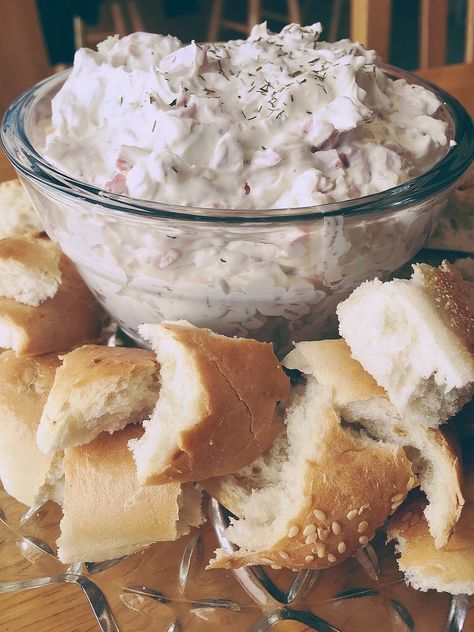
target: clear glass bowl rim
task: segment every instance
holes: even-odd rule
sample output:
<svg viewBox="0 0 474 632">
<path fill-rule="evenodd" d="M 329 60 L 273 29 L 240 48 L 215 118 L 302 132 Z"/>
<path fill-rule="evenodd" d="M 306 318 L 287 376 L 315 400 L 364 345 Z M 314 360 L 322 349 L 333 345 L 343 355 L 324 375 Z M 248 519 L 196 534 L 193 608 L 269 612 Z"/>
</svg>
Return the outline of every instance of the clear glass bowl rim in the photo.
<svg viewBox="0 0 474 632">
<path fill-rule="evenodd" d="M 381 68 L 391 77 L 420 85 L 435 93 L 448 113 L 454 126 L 454 136 L 455 146 L 450 147 L 446 155 L 427 172 L 405 183 L 378 193 L 341 202 L 298 208 L 241 210 L 233 209 L 213 209 L 174 205 L 144 200 L 113 194 L 78 180 L 56 169 L 37 152 L 28 138 L 25 128 L 25 113 L 30 111 L 40 99 L 66 79 L 70 69 L 49 77 L 31 87 L 16 99 L 5 112 L 0 129 L 0 140 L 7 156 L 18 172 L 45 188 L 97 205 L 103 210 L 157 219 L 192 220 L 232 224 L 249 223 L 279 223 L 301 221 L 323 221 L 326 217 L 342 216 L 346 217 L 364 214 L 376 215 L 397 210 L 437 195 L 455 183 L 469 167 L 474 158 L 474 123 L 465 108 L 451 95 L 429 82 L 399 68 L 384 64 Z"/>
</svg>

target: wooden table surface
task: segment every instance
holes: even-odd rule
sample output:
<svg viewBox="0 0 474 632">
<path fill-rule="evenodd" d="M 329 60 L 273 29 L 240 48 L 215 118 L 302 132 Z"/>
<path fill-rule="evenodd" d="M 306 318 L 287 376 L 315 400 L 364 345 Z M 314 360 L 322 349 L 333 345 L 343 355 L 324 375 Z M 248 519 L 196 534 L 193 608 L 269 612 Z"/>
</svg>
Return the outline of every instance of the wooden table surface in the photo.
<svg viewBox="0 0 474 632">
<path fill-rule="evenodd" d="M 96 632 L 98 628 L 88 607 L 79 592 L 70 586 L 57 586 L 34 591 L 0 596 L 0 632 Z M 439 85 L 459 99 L 472 115 L 474 115 L 474 64 L 459 64 L 430 69 L 419 73 L 423 77 Z M 0 182 L 15 176 L 14 171 L 2 151 L 0 149 Z"/>
</svg>

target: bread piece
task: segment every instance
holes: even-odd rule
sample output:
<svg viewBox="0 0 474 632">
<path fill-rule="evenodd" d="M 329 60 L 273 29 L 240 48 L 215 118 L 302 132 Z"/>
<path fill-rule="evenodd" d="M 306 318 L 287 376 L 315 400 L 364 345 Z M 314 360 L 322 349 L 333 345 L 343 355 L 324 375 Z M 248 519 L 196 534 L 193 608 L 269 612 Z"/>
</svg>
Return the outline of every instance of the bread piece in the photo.
<svg viewBox="0 0 474 632">
<path fill-rule="evenodd" d="M 56 355 L 48 355 L 32 358 L 19 358 L 12 350 L 0 354 L 0 478 L 6 491 L 20 502 L 29 506 L 35 506 L 45 500 L 52 499 L 58 502 L 62 501 L 62 482 L 61 455 L 45 455 L 38 450 L 36 443 L 36 433 L 42 411 L 52 385 L 56 369 L 60 362 Z"/>
<path fill-rule="evenodd" d="M 74 265 L 63 253 L 60 258 L 61 282 L 60 286 L 54 297 L 45 301 L 37 307 L 21 304 L 10 298 L 0 298 L 0 347 L 14 349 L 19 355 L 37 355 L 68 350 L 75 346 L 93 341 L 101 332 L 103 315 L 97 302 L 81 278 Z"/>
<path fill-rule="evenodd" d="M 295 348 L 282 362 L 289 369 L 297 369 L 308 375 L 314 376 L 319 384 L 326 386 L 331 391 L 337 410 L 345 421 L 362 424 L 371 437 L 400 445 L 404 448 L 414 467 L 422 489 L 426 494 L 429 501 L 425 509 L 425 515 L 438 548 L 446 544 L 459 518 L 464 501 L 462 493 L 462 474 L 460 448 L 454 432 L 446 426 L 443 430 L 427 428 L 415 422 L 407 422 L 402 419 L 388 398 L 386 393 L 351 355 L 350 349 L 343 339 L 298 343 Z"/>
<path fill-rule="evenodd" d="M 387 392 L 390 399 L 402 417 L 434 428 L 452 416 L 472 397 L 474 377 L 474 298 L 470 289 L 451 265 L 445 262 L 438 268 L 416 263 L 411 280 L 396 279 L 386 283 L 376 280 L 364 283 L 336 308 L 340 323 L 339 331 L 350 346 L 352 354 Z"/>
<path fill-rule="evenodd" d="M 149 417 L 157 400 L 159 389 L 159 370 L 154 353 L 134 348 L 85 345 L 61 357 L 62 365 L 58 370 L 41 418 L 37 435 L 38 446 L 46 454 L 74 446 L 88 443 L 102 432 L 107 431 L 111 433 L 123 428 L 130 423 L 141 422 Z"/>
<path fill-rule="evenodd" d="M 14 299 L 21 303 L 35 307 L 56 294 L 61 280 L 61 272 L 59 266 L 61 250 L 46 238 L 24 237 L 13 237 L 0 240 L 0 296 Z"/>
<path fill-rule="evenodd" d="M 399 568 L 404 573 L 406 581 L 418 590 L 425 591 L 432 589 L 453 594 L 474 594 L 474 474 L 466 475 L 465 488 L 466 502 L 459 521 L 449 542 L 443 549 L 437 549 L 429 532 L 423 513 L 424 501 L 419 498 L 414 498 L 396 514 L 388 529 L 389 540 L 397 540 L 397 550 L 400 554 L 398 561 Z"/>
<path fill-rule="evenodd" d="M 59 559 L 65 563 L 84 561 L 98 562 L 131 554 L 155 542 L 173 540 L 188 533 L 192 526 L 199 526 L 203 521 L 201 510 L 201 494 L 190 484 L 182 486 L 177 483 L 156 486 L 142 487 L 138 486 L 133 459 L 127 447 L 128 440 L 139 438 L 144 430 L 137 426 L 128 426 L 122 430 L 111 435 L 103 433 L 88 445 L 66 449 L 64 459 L 65 490 L 63 508 L 64 516 L 60 524 L 61 535 L 57 542 Z"/>
<path fill-rule="evenodd" d="M 161 368 L 161 388 L 156 407 L 150 420 L 145 423 L 145 434 L 140 440 L 131 444 L 140 481 L 149 484 L 170 481 L 195 481 L 235 471 L 251 462 L 267 449 L 282 427 L 277 410 L 277 403 L 286 400 L 289 394 L 290 384 L 273 352 L 271 345 L 247 339 L 230 338 L 215 334 L 209 330 L 195 328 L 184 321 L 140 326 L 140 334 L 151 342 Z"/>
<path fill-rule="evenodd" d="M 25 190 L 24 190 L 18 178 L 0 183 L 0 239 L 27 234 L 35 234 L 40 233 L 43 229 L 39 217 L 36 213 Z"/>
<path fill-rule="evenodd" d="M 389 515 L 398 507 L 416 481 L 409 462 L 401 448 L 376 442 L 349 427 L 343 427 L 332 405 L 329 392 L 309 376 L 306 384 L 294 389 L 291 402 L 286 411 L 286 432 L 277 439 L 270 450 L 250 465 L 235 474 L 204 483 L 205 487 L 239 517 L 225 532 L 228 539 L 241 548 L 235 554 L 228 554 L 221 548 L 208 566 L 231 568 L 257 564 L 271 564 L 293 569 L 330 567 L 342 562 L 370 540 Z"/>
</svg>

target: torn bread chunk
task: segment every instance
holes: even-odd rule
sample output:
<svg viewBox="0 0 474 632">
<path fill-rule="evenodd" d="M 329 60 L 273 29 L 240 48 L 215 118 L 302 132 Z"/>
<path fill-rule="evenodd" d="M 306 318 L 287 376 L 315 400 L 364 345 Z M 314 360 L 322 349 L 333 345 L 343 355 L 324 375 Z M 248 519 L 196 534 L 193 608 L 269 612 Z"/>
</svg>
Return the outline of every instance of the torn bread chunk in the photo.
<svg viewBox="0 0 474 632">
<path fill-rule="evenodd" d="M 50 499 L 61 503 L 63 492 L 61 454 L 45 455 L 36 446 L 36 433 L 43 408 L 53 383 L 55 372 L 60 363 L 58 357 L 53 354 L 30 358 L 19 358 L 12 350 L 0 354 L 0 478 L 7 493 L 30 508 Z"/>
<path fill-rule="evenodd" d="M 56 373 L 54 382 L 42 414 L 37 434 L 37 443 L 42 452 L 49 453 L 87 443 L 104 431 L 112 433 L 123 428 L 130 423 L 141 422 L 149 417 L 157 400 L 159 389 L 159 370 L 154 353 L 134 348 L 84 345 L 61 357 L 62 364 Z"/>
<path fill-rule="evenodd" d="M 43 229 L 40 219 L 33 207 L 27 193 L 18 179 L 13 179 L 0 184 L 0 239 L 29 234 L 39 234 Z"/>
<path fill-rule="evenodd" d="M 453 266 L 445 262 L 438 268 L 416 263 L 411 280 L 396 279 L 386 283 L 376 280 L 364 283 L 336 308 L 340 324 L 339 330 L 351 349 L 352 354 L 386 391 L 391 401 L 401 416 L 408 421 L 412 420 L 427 426 L 436 427 L 452 416 L 472 397 L 474 378 L 474 294 Z"/>
<path fill-rule="evenodd" d="M 145 487 L 138 485 L 134 461 L 127 447 L 128 441 L 139 438 L 144 431 L 140 426 L 129 426 L 113 434 L 103 433 L 88 445 L 66 449 L 64 457 L 65 492 L 63 506 L 63 518 L 60 524 L 61 534 L 57 542 L 59 559 L 64 563 L 83 562 L 98 562 L 131 554 L 158 541 L 171 541 L 189 533 L 191 527 L 198 527 L 204 520 L 201 511 L 201 494 L 191 484 L 183 485 L 175 483 Z"/>
<path fill-rule="evenodd" d="M 398 563 L 400 570 L 404 573 L 406 582 L 419 591 L 433 590 L 455 594 L 474 595 L 474 474 L 466 475 L 465 486 L 466 503 L 449 543 L 441 549 L 437 549 L 429 531 L 427 523 L 423 515 L 425 501 L 419 498 L 413 498 L 395 515 L 388 528 L 388 538 L 397 542 L 396 549 L 399 554 Z"/>
<path fill-rule="evenodd" d="M 59 265 L 61 273 L 61 283 L 55 296 L 34 307 L 22 304 L 11 298 L 0 297 L 0 347 L 12 349 L 21 355 L 37 355 L 54 352 L 67 351 L 75 346 L 94 341 L 101 333 L 104 317 L 102 310 L 94 297 L 83 281 L 72 262 L 62 253 Z"/>
<path fill-rule="evenodd" d="M 12 237 L 0 240 L 0 296 L 10 298 L 20 303 L 36 307 L 46 300 L 53 297 L 58 290 L 61 280 L 61 273 L 59 265 L 61 250 L 46 238 L 32 237 Z"/>
<path fill-rule="evenodd" d="M 277 405 L 289 397 L 290 383 L 273 352 L 271 345 L 248 339 L 231 338 L 191 326 L 185 321 L 140 326 L 140 334 L 151 343 L 161 368 L 161 384 L 159 398 L 150 420 L 145 422 L 145 433 L 141 439 L 130 444 L 137 467 L 139 481 L 149 484 L 171 481 L 195 481 L 235 471 L 252 461 L 267 449 L 282 427 Z"/>
<path fill-rule="evenodd" d="M 437 547 L 442 547 L 447 543 L 461 514 L 463 504 L 461 454 L 459 444 L 453 430 L 445 426 L 442 430 L 429 428 L 415 422 L 408 422 L 402 419 L 388 398 L 387 394 L 351 355 L 351 351 L 343 339 L 298 343 L 282 362 L 288 369 L 297 369 L 307 375 L 311 375 L 331 392 L 336 409 L 345 421 L 362 425 L 371 437 L 402 446 L 413 465 L 421 487 L 429 501 L 425 508 L 425 515 Z"/>
<path fill-rule="evenodd" d="M 208 567 L 236 568 L 255 564 L 276 565 L 292 569 L 331 567 L 343 561 L 369 542 L 377 530 L 404 499 L 416 480 L 404 451 L 399 447 L 374 441 L 365 434 L 343 426 L 332 404 L 329 392 L 309 376 L 306 383 L 295 388 L 285 416 L 286 432 L 280 435 L 267 453 L 239 472 L 205 482 L 204 487 L 237 516 L 225 532 L 225 536 L 240 548 L 233 555 L 220 548 Z"/>
</svg>

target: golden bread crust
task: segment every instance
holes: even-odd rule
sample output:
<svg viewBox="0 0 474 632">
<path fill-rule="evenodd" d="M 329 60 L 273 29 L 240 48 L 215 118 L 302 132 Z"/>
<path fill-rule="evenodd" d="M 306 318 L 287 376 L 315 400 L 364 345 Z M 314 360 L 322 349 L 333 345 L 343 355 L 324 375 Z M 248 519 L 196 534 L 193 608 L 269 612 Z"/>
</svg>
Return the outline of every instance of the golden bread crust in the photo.
<svg viewBox="0 0 474 632">
<path fill-rule="evenodd" d="M 77 271 L 72 261 L 62 254 L 60 261 L 62 281 L 55 296 L 45 301 L 37 307 L 21 304 L 10 298 L 0 297 L 0 326 L 18 332 L 20 340 L 16 352 L 21 355 L 38 355 L 54 352 L 66 351 L 77 345 L 92 341 L 100 334 L 102 327 L 103 315 L 97 302 Z"/>
<path fill-rule="evenodd" d="M 189 354 L 189 360 L 200 379 L 200 387 L 202 392 L 201 409 L 194 425 L 180 433 L 176 450 L 167 466 L 162 471 L 149 475 L 146 480 L 147 484 L 162 483 L 168 481 L 189 481 L 202 480 L 218 475 L 236 471 L 251 462 L 266 450 L 283 427 L 276 412 L 277 403 L 286 401 L 290 392 L 290 383 L 273 352 L 272 345 L 248 339 L 235 339 L 216 334 L 210 331 L 176 323 L 168 323 L 158 326 Z"/>
</svg>

